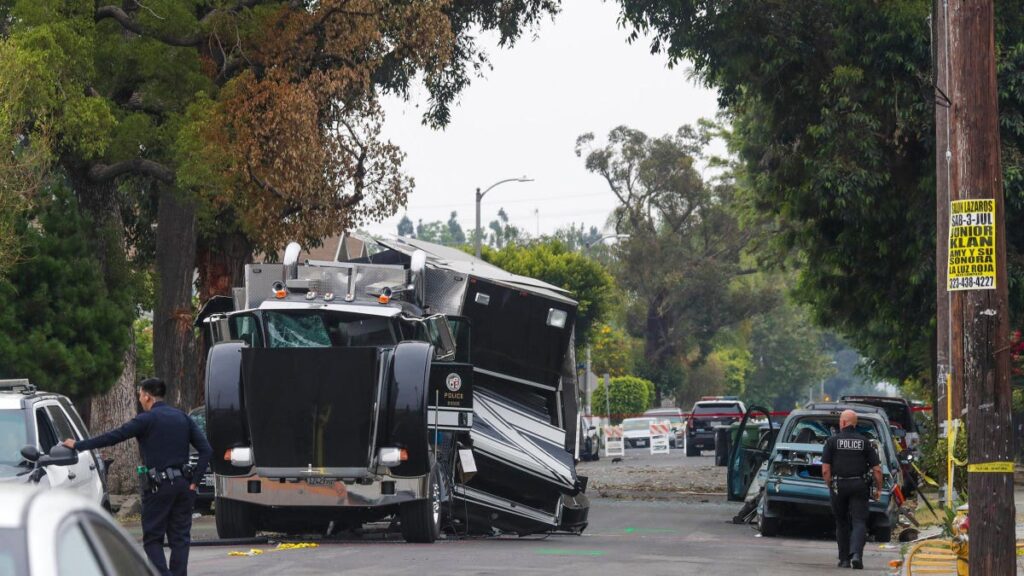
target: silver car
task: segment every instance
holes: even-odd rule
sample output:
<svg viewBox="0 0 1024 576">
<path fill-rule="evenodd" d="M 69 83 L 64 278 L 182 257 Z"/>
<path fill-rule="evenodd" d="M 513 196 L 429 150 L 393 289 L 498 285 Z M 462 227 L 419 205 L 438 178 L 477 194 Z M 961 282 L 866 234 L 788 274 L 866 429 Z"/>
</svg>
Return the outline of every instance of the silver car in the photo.
<svg viewBox="0 0 1024 576">
<path fill-rule="evenodd" d="M 139 545 L 126 534 L 99 505 L 69 490 L 46 490 L 27 485 L 5 485 L 0 488 L 0 576 L 28 575 L 83 576 L 102 576 L 111 574 L 154 575 L 159 574 L 150 565 Z"/>
</svg>

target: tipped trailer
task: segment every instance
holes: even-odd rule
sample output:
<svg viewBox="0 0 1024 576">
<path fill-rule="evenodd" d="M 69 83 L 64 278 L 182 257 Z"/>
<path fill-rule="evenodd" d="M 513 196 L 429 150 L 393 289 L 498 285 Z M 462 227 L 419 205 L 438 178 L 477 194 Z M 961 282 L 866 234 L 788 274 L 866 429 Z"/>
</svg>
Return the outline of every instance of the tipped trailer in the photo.
<svg viewBox="0 0 1024 576">
<path fill-rule="evenodd" d="M 298 261 L 298 245 L 289 245 L 282 262 L 247 265 L 244 286 L 235 289 L 232 297 L 216 297 L 205 304 L 197 319 L 209 348 L 206 380 L 207 432 L 214 451 L 217 526 L 220 537 L 247 537 L 259 530 L 327 531 L 393 516 L 407 541 L 433 542 L 444 525 L 466 533 L 582 531 L 587 523 L 586 479 L 575 472 L 578 419 L 572 332 L 577 306 L 565 291 L 531 278 L 514 275 L 453 249 L 406 238 L 383 240 L 345 235 L 340 241 L 336 261 Z"/>
</svg>

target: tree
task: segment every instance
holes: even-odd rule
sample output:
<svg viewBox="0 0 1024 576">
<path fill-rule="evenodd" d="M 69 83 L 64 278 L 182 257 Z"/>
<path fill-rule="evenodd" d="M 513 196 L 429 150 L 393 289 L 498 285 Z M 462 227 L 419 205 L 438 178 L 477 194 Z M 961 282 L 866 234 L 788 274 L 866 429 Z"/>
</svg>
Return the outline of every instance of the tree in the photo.
<svg viewBox="0 0 1024 576">
<path fill-rule="evenodd" d="M 654 383 L 635 376 L 622 376 L 611 379 L 611 393 L 607 400 L 604 382 L 600 382 L 595 390 L 591 399 L 591 409 L 593 414 L 608 417 L 608 407 L 610 403 L 611 414 L 610 419 L 614 422 L 619 422 L 623 419 L 640 415 L 651 405 L 651 398 L 654 388 Z"/>
<path fill-rule="evenodd" d="M 405 214 L 397 225 L 397 235 L 404 237 L 412 237 L 416 234 L 412 220 Z"/>
<path fill-rule="evenodd" d="M 786 302 L 772 310 L 753 319 L 750 337 L 750 351 L 753 358 L 753 370 L 748 377 L 741 393 L 746 402 L 785 409 L 793 408 L 806 397 L 809 386 L 817 388 L 831 372 L 829 356 L 823 353 L 821 332 L 813 325 L 807 312 L 793 303 Z"/>
<path fill-rule="evenodd" d="M 613 301 L 614 281 L 610 274 L 599 264 L 578 253 L 567 250 L 564 244 L 556 240 L 549 240 L 525 246 L 507 246 L 499 251 L 489 250 L 481 253 L 485 260 L 509 272 L 539 279 L 569 291 L 578 304 L 575 332 L 577 346 L 584 347 L 592 336 L 593 328 L 597 322 L 603 321 L 610 312 Z"/>
<path fill-rule="evenodd" d="M 22 215 L 16 228 L 23 257 L 12 266 L 8 276 L 0 279 L 0 378 L 27 378 L 42 389 L 68 395 L 77 400 L 105 392 L 120 375 L 122 358 L 129 343 L 129 330 L 135 316 L 133 282 L 127 270 L 121 268 L 109 274 L 117 282 L 109 282 L 103 271 L 104 245 L 95 243 L 92 237 L 94 223 L 78 211 L 77 203 L 68 190 L 58 186 L 31 212 Z"/>
<path fill-rule="evenodd" d="M 585 158 L 586 169 L 602 177 L 620 202 L 612 216 L 617 233 L 630 235 L 619 243 L 616 273 L 620 285 L 628 292 L 631 311 L 631 331 L 645 338 L 644 364 L 639 371 L 658 385 L 658 398 L 671 393 L 680 385 L 683 365 L 699 365 L 711 350 L 711 340 L 719 330 L 771 304 L 772 300 L 761 291 L 751 290 L 736 279 L 751 271 L 741 263 L 741 255 L 754 231 L 743 227 L 728 208 L 733 196 L 733 183 L 726 178 L 712 184 L 704 181 L 693 165 L 710 136 L 704 125 L 700 131 L 684 125 L 674 134 L 654 139 L 637 130 L 620 125 L 609 133 L 607 145 L 594 148 L 594 134 L 584 134 L 577 139 L 576 154 Z"/>
<path fill-rule="evenodd" d="M 201 297 L 229 293 L 254 250 L 274 255 L 286 239 L 314 245 L 324 237 L 394 212 L 404 201 L 413 181 L 401 172 L 403 152 L 380 137 L 382 114 L 377 99 L 382 92 L 406 96 L 413 82 L 422 79 L 431 98 L 424 120 L 440 127 L 450 119 L 450 104 L 487 62 L 475 39 L 480 30 L 495 30 L 503 47 L 514 43 L 523 30 L 559 8 L 554 0 L 511 2 L 403 2 L 383 0 L 153 0 L 124 2 L 0 0 L 0 125 L 4 163 L 8 152 L 22 145 L 45 171 L 57 164 L 71 182 L 81 206 L 101 229 L 126 225 L 125 219 L 148 217 L 135 230 L 157 229 L 155 243 L 129 246 L 131 233 L 107 239 L 128 254 L 152 247 L 158 287 L 154 313 L 155 369 L 174 383 L 172 401 L 190 406 L 202 396 L 196 384 L 198 359 L 191 325 L 193 276 L 198 267 Z"/>
<path fill-rule="evenodd" d="M 525 235 L 522 230 L 515 226 L 510 224 L 508 216 L 504 208 L 499 208 L 497 219 L 491 221 L 487 227 L 492 231 L 487 237 L 487 244 L 500 250 L 504 247 L 517 244 Z"/>
<path fill-rule="evenodd" d="M 457 219 L 457 211 L 452 211 L 449 219 L 447 222 L 448 233 L 451 243 L 459 245 L 466 243 L 466 236 L 462 228 Z"/>
<path fill-rule="evenodd" d="M 735 130 L 730 146 L 737 152 L 744 171 L 742 195 L 755 217 L 771 221 L 773 252 L 763 254 L 770 262 L 796 264 L 801 269 L 797 295 L 812 306 L 816 322 L 838 331 L 868 357 L 874 372 L 899 379 L 929 371 L 934 320 L 934 261 L 926 255 L 934 254 L 934 103 L 944 103 L 944 95 L 934 94 L 930 31 L 927 21 L 932 2 L 926 0 L 880 3 L 869 0 L 787 1 L 767 3 L 708 3 L 695 0 L 667 3 L 621 0 L 623 22 L 633 28 L 632 39 L 649 34 L 652 52 L 666 52 L 670 63 L 688 61 L 696 78 L 716 89 Z M 1019 221 L 1024 207 L 1024 173 L 1020 170 L 1024 138 L 1024 5 L 1017 0 L 997 3 L 1001 129 L 1007 221 Z M 1020 254 L 1024 246 L 1022 227 L 1007 227 L 1012 308 L 1019 314 L 1024 294 Z"/>
<path fill-rule="evenodd" d="M 609 374 L 614 377 L 623 376 L 633 371 L 635 366 L 634 339 L 624 331 L 605 324 L 596 324 L 592 331 L 591 344 L 592 371 L 598 375 Z"/>
</svg>

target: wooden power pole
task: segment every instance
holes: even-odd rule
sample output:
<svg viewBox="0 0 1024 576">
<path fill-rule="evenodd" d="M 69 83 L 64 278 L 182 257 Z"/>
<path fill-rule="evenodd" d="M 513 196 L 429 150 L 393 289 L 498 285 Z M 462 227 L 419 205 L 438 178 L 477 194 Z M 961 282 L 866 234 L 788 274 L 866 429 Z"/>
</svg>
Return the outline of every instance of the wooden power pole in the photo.
<svg viewBox="0 0 1024 576">
<path fill-rule="evenodd" d="M 950 98 L 952 105 L 951 141 L 953 173 L 951 190 L 953 199 L 970 201 L 950 208 L 952 224 L 960 229 L 950 232 L 948 288 L 954 289 L 954 300 L 962 304 L 961 314 L 953 316 L 953 325 L 962 327 L 962 342 L 953 339 L 953 347 L 962 346 L 963 366 L 953 365 L 953 373 L 959 372 L 966 392 L 969 464 L 970 546 L 970 572 L 988 576 L 1010 576 L 1016 573 L 1011 406 L 1004 203 L 1001 174 L 994 31 L 993 0 L 949 0 L 948 18 L 950 81 Z M 995 263 L 975 264 L 986 259 L 994 254 Z"/>
</svg>

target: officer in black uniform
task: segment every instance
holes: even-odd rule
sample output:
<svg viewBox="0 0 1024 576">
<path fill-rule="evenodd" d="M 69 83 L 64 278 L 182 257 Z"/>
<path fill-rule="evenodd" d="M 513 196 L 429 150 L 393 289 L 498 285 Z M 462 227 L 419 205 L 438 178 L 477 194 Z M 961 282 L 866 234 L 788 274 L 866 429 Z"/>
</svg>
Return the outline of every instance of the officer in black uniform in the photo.
<svg viewBox="0 0 1024 576">
<path fill-rule="evenodd" d="M 857 414 L 852 410 L 846 410 L 840 414 L 840 432 L 828 438 L 823 449 L 822 462 L 823 479 L 830 488 L 831 503 L 836 522 L 837 541 L 839 550 L 839 567 L 863 568 L 863 551 L 866 535 L 866 524 L 869 512 L 869 499 L 876 500 L 882 489 L 882 476 L 879 457 L 867 437 L 856 432 Z M 874 493 L 869 492 L 869 471 L 874 481 Z"/>
<path fill-rule="evenodd" d="M 186 576 L 187 572 L 192 514 L 196 485 L 186 474 L 190 444 L 197 449 L 199 455 L 194 475 L 199 478 L 206 469 L 212 454 L 212 448 L 194 421 L 183 412 L 165 404 L 166 385 L 161 379 L 151 378 L 143 381 L 139 386 L 138 399 L 144 411 L 121 427 L 90 439 L 76 442 L 72 439 L 65 440 L 64 445 L 81 451 L 110 446 L 134 437 L 138 440 L 144 463 L 149 468 L 150 488 L 143 491 L 142 523 L 144 548 L 151 562 L 162 575 Z M 165 532 L 171 549 L 169 570 L 163 550 Z"/>
</svg>

